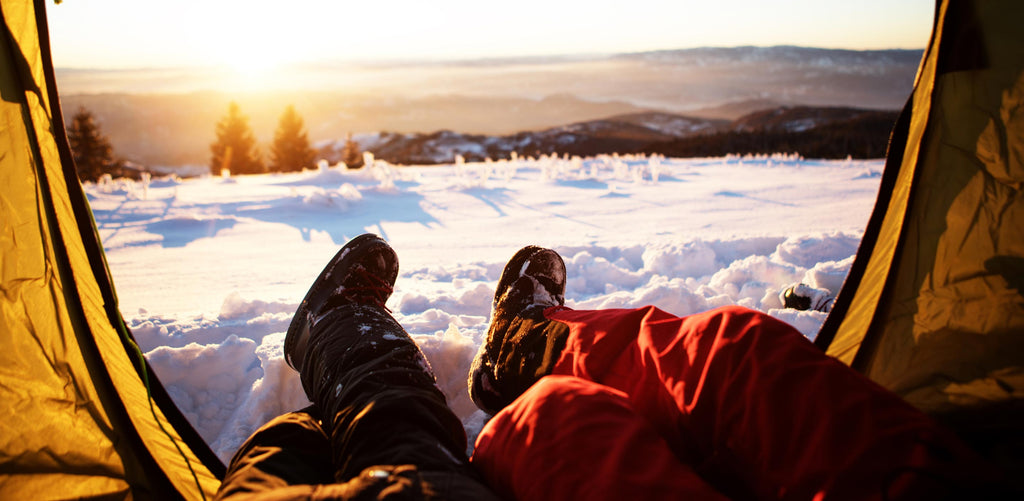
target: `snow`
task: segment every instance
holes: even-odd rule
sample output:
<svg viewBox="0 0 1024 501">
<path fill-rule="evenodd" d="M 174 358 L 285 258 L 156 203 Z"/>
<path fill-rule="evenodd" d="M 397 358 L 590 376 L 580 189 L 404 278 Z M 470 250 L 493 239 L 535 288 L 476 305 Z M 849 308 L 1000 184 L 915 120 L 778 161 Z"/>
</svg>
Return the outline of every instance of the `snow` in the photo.
<svg viewBox="0 0 1024 501">
<path fill-rule="evenodd" d="M 778 289 L 795 281 L 837 292 L 849 269 L 879 186 L 882 161 L 814 161 L 793 155 L 691 159 L 606 156 L 584 159 L 546 158 L 399 168 L 380 161 L 355 172 L 337 166 L 298 173 L 180 179 L 171 176 L 142 183 L 116 179 L 86 186 L 126 321 L 172 398 L 225 462 L 246 437 L 273 416 L 309 405 L 295 373 L 286 364 L 281 350 L 292 314 L 312 282 L 341 244 L 366 231 L 386 237 L 400 257 L 401 273 L 387 307 L 420 344 L 453 408 L 473 437 L 487 419 L 471 404 L 465 384 L 470 362 L 486 333 L 494 287 L 507 260 L 524 244 L 552 247 L 564 257 L 568 274 L 566 304 L 577 309 L 654 305 L 681 316 L 732 303 L 765 311 L 813 338 L 826 314 L 779 309 Z"/>
</svg>

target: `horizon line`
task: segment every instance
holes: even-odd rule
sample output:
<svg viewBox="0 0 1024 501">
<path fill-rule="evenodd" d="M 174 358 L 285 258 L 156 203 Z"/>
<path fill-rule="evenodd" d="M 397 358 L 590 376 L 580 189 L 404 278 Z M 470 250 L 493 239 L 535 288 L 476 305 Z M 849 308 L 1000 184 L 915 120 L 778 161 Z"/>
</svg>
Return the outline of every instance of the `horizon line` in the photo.
<svg viewBox="0 0 1024 501">
<path fill-rule="evenodd" d="M 786 48 L 846 52 L 879 52 L 912 51 L 924 52 L 925 47 L 910 48 L 906 47 L 864 48 L 831 47 L 789 44 L 758 45 L 744 44 L 732 46 L 718 46 L 712 45 L 615 52 L 576 52 L 541 54 L 448 57 L 442 56 L 409 58 L 384 56 L 373 58 L 327 59 L 313 61 L 303 61 L 287 62 L 275 65 L 280 68 L 322 67 L 341 66 L 430 66 L 487 62 L 513 64 L 520 62 L 560 62 L 593 60 L 621 56 L 706 50 L 737 49 L 782 49 Z M 225 64 L 209 64 L 153 66 L 72 66 L 54 65 L 54 70 L 69 71 L 124 72 L 202 70 L 228 68 Z"/>
</svg>

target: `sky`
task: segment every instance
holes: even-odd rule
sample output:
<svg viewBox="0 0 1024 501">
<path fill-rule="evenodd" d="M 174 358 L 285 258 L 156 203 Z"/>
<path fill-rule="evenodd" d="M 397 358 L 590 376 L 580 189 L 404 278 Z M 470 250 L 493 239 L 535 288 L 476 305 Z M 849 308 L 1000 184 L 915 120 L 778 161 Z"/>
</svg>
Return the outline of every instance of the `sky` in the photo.
<svg viewBox="0 0 1024 501">
<path fill-rule="evenodd" d="M 482 2 L 478 0 L 381 0 L 354 2 L 331 0 L 294 0 L 289 2 L 257 0 L 65 0 L 58 6 L 48 1 L 48 14 L 55 66 L 61 68 L 111 69 L 225 66 L 244 71 L 272 70 L 289 64 L 358 61 L 433 60 L 571 54 L 600 54 L 700 47 L 793 45 L 853 49 L 924 48 L 930 34 L 934 5 L 933 0 L 700 0 L 563 1 L 541 0 Z"/>
</svg>

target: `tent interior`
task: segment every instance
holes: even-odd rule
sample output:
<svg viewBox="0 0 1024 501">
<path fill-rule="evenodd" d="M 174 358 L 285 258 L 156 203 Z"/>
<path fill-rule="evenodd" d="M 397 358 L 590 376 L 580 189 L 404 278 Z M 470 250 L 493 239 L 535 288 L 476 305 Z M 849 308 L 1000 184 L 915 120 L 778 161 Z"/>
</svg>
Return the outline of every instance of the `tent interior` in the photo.
<svg viewBox="0 0 1024 501">
<path fill-rule="evenodd" d="M 921 62 L 913 91 L 893 131 L 878 199 L 848 278 L 815 344 L 954 429 L 980 452 L 1017 472 L 1024 471 L 1024 254 L 1024 52 L 1024 3 L 1014 0 L 937 0 L 932 37 Z M 225 468 L 169 398 L 125 326 L 92 214 L 78 179 L 66 135 L 50 53 L 44 1 L 2 0 L 0 103 L 0 186 L 0 281 L 3 334 L 0 355 L 0 400 L 7 402 L 0 440 L 0 497 L 28 499 L 59 498 L 208 498 L 216 492 Z"/>
</svg>

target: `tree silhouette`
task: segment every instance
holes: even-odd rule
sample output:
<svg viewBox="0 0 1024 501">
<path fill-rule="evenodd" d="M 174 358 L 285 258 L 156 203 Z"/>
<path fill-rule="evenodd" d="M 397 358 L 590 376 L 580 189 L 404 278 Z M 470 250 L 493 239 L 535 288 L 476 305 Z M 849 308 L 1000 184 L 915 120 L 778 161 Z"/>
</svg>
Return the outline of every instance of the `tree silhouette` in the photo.
<svg viewBox="0 0 1024 501">
<path fill-rule="evenodd" d="M 342 153 L 342 160 L 348 169 L 356 169 L 362 167 L 364 164 L 363 156 L 358 143 L 352 139 L 352 135 L 351 132 L 347 134 L 347 138 Z"/>
<path fill-rule="evenodd" d="M 210 166 L 211 172 L 215 175 L 220 174 L 224 168 L 235 174 L 253 174 L 266 172 L 256 144 L 256 140 L 249 125 L 248 117 L 242 114 L 236 102 L 230 102 L 228 113 L 216 126 L 216 141 L 210 146 L 212 154 Z"/>
<path fill-rule="evenodd" d="M 113 150 L 108 138 L 101 133 L 92 113 L 81 106 L 73 117 L 67 129 L 67 134 L 77 171 L 79 179 L 83 181 L 96 181 L 105 173 L 115 170 L 120 166 L 113 156 Z"/>
<path fill-rule="evenodd" d="M 306 167 L 311 167 L 315 159 L 315 152 L 310 146 L 303 120 L 296 112 L 293 106 L 289 105 L 281 116 L 271 150 L 271 163 L 270 170 L 282 172 L 299 171 Z"/>
</svg>

